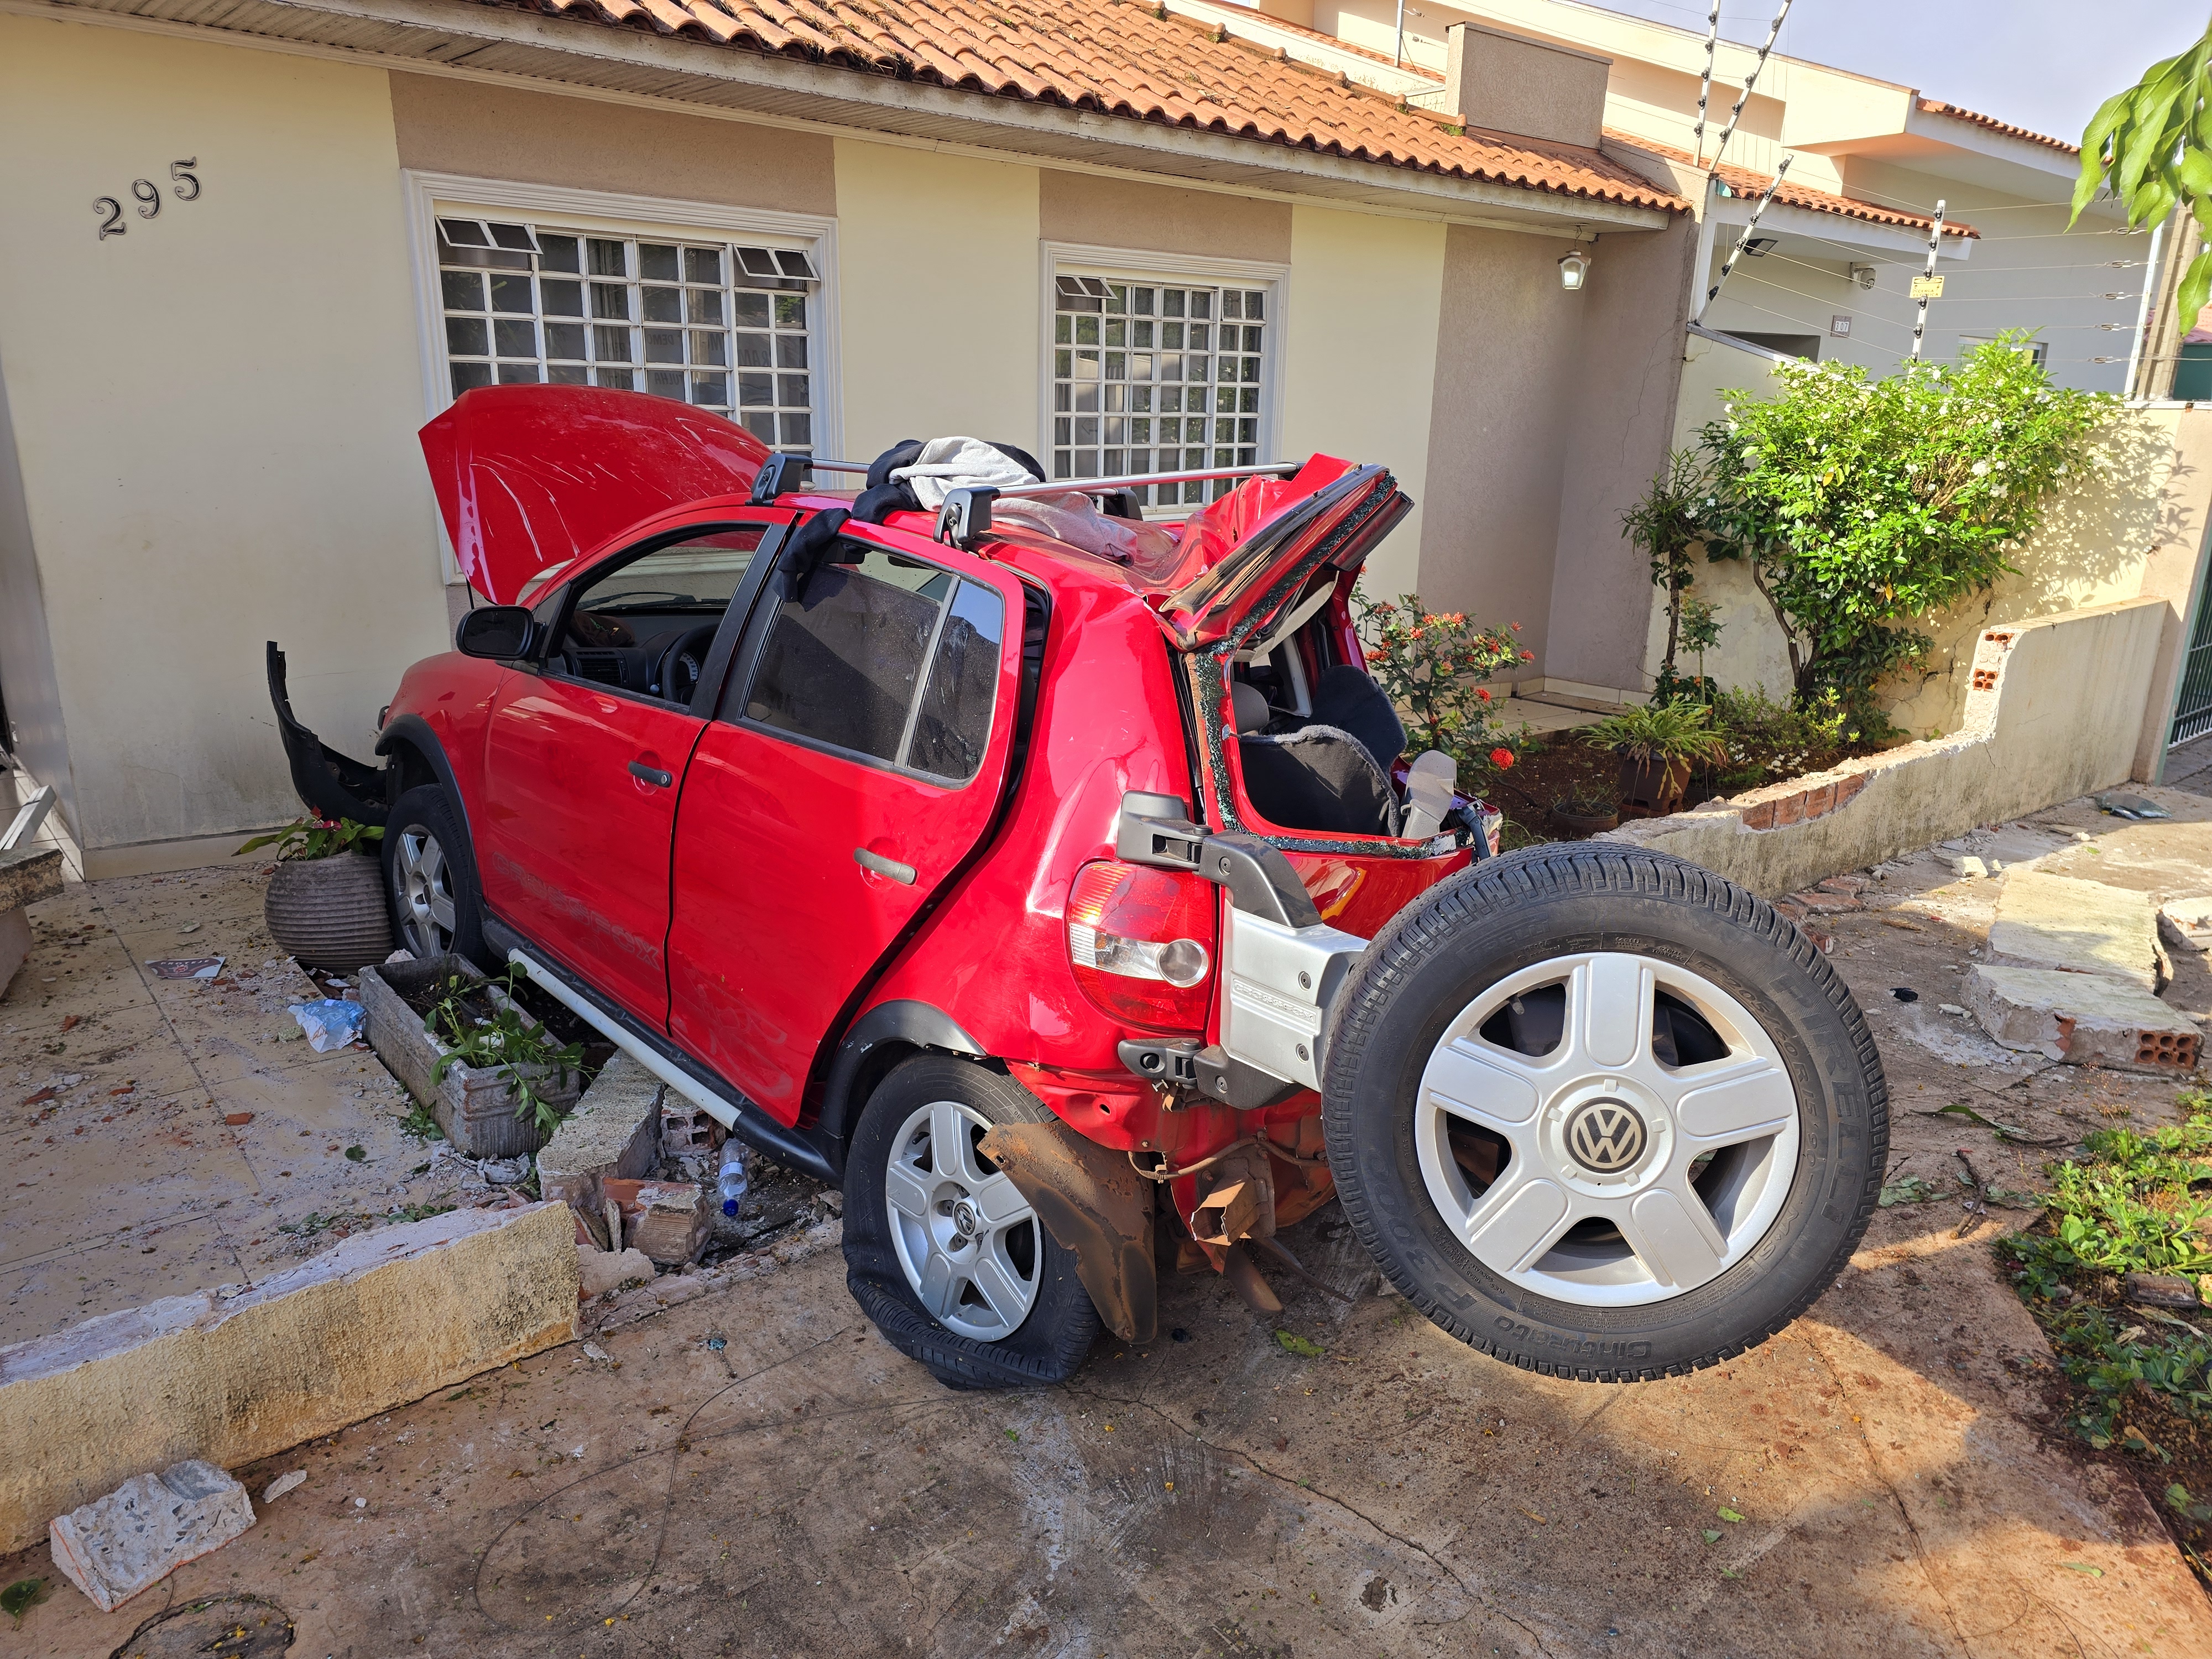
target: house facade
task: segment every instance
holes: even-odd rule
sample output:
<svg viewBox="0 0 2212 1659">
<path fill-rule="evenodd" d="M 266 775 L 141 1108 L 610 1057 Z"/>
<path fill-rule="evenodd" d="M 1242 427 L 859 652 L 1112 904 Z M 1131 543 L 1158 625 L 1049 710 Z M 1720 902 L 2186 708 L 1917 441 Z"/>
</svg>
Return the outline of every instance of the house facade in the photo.
<svg viewBox="0 0 2212 1659">
<path fill-rule="evenodd" d="M 14 1 L 0 15 L 0 690 L 17 763 L 61 794 L 60 820 L 92 876 L 205 863 L 295 810 L 262 678 L 263 641 L 283 644 L 298 714 L 335 746 L 361 755 L 403 666 L 444 647 L 468 597 L 440 531 L 416 429 L 471 386 L 535 381 L 632 387 L 714 409 L 786 449 L 865 460 L 902 438 L 963 432 L 1021 444 L 1063 477 L 1271 461 L 1322 451 L 1389 465 L 1419 507 L 1381 553 L 1368 586 L 1521 624 L 1542 674 L 1617 696 L 1637 686 L 1648 599 L 1617 521 L 1668 446 L 1697 228 L 1673 185 L 1605 153 L 1587 54 L 1525 49 L 1573 104 L 1564 138 L 1551 94 L 1484 134 L 1178 4 L 730 5 L 666 0 L 315 0 L 206 9 L 175 0 Z M 1595 252 L 1590 278 L 1571 292 L 1561 259 Z"/>
</svg>

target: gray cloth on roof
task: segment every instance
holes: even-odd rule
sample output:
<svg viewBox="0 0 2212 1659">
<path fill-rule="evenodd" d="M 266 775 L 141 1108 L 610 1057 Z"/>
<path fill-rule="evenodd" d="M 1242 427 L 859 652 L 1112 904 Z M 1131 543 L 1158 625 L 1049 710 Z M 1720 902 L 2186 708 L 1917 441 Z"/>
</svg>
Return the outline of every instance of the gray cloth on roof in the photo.
<svg viewBox="0 0 2212 1659">
<path fill-rule="evenodd" d="M 939 508 L 951 489 L 984 487 L 1007 489 L 1036 483 L 1041 481 L 1021 465 L 989 443 L 971 437 L 954 436 L 932 439 L 924 443 L 915 463 L 891 471 L 890 478 L 909 484 L 926 511 Z"/>
</svg>

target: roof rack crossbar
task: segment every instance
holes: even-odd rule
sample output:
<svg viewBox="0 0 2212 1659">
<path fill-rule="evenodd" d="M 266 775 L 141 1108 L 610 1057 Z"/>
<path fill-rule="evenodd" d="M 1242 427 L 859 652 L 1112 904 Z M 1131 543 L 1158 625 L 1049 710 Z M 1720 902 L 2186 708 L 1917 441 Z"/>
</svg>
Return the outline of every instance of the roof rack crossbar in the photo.
<svg viewBox="0 0 2212 1659">
<path fill-rule="evenodd" d="M 1275 465 L 1126 476 L 1102 478 L 1056 479 L 1044 483 L 999 489 L 1000 500 L 1073 492 L 1091 495 L 1116 492 L 1146 486 L 1221 479 L 1260 477 L 1287 477 L 1295 474 L 1304 463 L 1286 463 Z"/>
</svg>

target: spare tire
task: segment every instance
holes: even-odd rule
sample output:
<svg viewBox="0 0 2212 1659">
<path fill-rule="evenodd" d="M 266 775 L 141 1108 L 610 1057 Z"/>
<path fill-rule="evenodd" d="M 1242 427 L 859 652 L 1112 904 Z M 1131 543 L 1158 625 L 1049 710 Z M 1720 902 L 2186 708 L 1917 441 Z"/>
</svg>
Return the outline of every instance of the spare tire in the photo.
<svg viewBox="0 0 2212 1659">
<path fill-rule="evenodd" d="M 1649 852 L 1583 844 L 1536 848 L 1474 864 L 1399 915 L 1364 953 L 1331 1008 L 1322 1085 L 1328 1152 L 1347 1217 L 1392 1284 L 1440 1328 L 1521 1368 L 1595 1382 L 1650 1380 L 1717 1363 L 1767 1339 L 1802 1313 L 1838 1275 L 1872 1217 L 1888 1146 L 1887 1086 L 1871 1034 L 1850 992 L 1804 935 L 1766 902 L 1698 865 Z"/>
</svg>

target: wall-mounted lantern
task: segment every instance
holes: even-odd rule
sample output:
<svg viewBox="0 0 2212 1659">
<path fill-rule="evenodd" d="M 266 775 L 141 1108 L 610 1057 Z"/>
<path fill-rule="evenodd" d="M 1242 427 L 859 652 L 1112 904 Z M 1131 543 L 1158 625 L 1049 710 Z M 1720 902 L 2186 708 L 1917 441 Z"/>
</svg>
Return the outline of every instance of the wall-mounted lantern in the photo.
<svg viewBox="0 0 2212 1659">
<path fill-rule="evenodd" d="M 1577 250 L 1561 257 L 1559 261 L 1561 284 L 1564 290 L 1571 293 L 1581 291 L 1585 285 L 1589 270 L 1592 261 L 1589 256 Z"/>
</svg>

